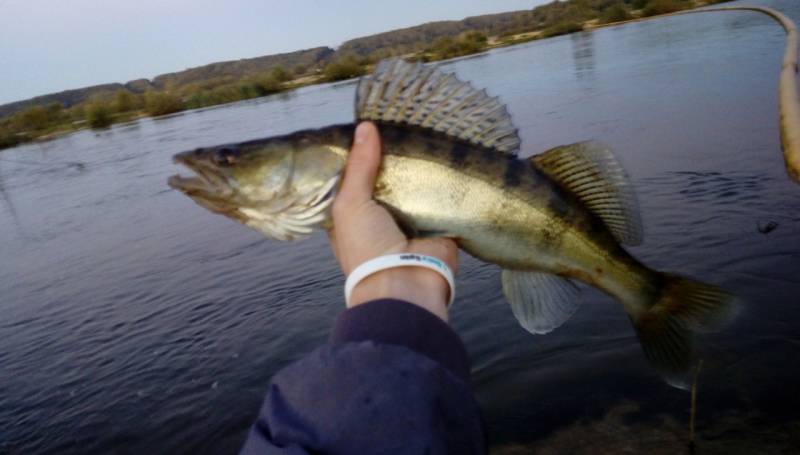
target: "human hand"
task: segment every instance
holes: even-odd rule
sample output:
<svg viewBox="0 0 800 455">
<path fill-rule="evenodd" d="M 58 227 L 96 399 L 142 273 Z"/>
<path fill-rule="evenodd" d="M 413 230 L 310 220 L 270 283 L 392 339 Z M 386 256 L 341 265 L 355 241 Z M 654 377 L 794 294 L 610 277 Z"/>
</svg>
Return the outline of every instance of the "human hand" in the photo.
<svg viewBox="0 0 800 455">
<path fill-rule="evenodd" d="M 400 229 L 389 212 L 371 197 L 381 162 L 381 145 L 379 133 L 375 125 L 369 122 L 362 122 L 356 129 L 353 146 L 349 155 L 342 184 L 333 205 L 333 227 L 329 232 L 333 251 L 346 277 L 359 265 L 369 260 L 383 255 L 407 252 L 437 257 L 445 262 L 455 274 L 458 266 L 458 247 L 452 239 L 442 238 L 408 239 Z M 425 268 L 409 266 L 383 270 L 369 276 L 357 284 L 351 296 L 350 307 L 381 298 L 394 298 L 404 300 L 429 310 L 446 322 L 449 286 L 443 277 L 436 272 Z"/>
</svg>

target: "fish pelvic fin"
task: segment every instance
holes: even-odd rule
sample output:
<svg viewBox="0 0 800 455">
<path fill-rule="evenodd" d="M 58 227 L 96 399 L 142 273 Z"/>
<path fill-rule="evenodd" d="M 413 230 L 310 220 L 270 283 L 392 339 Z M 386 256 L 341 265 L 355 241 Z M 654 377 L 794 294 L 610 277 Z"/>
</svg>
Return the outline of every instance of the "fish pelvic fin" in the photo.
<svg viewBox="0 0 800 455">
<path fill-rule="evenodd" d="M 502 288 L 507 300 L 511 306 L 513 313 L 523 328 L 534 334 L 547 334 L 564 323 L 574 314 L 579 305 L 579 288 L 568 279 L 549 273 L 509 270 L 502 270 Z"/>
<path fill-rule="evenodd" d="M 647 310 L 629 315 L 645 355 L 653 366 L 670 385 L 687 390 L 691 382 L 691 370 L 695 362 L 692 342 L 693 332 L 713 331 L 720 328 L 733 317 L 736 309 L 733 296 L 716 286 L 673 275 L 663 274 L 662 279 L 663 285 Z"/>
<path fill-rule="evenodd" d="M 532 164 L 579 199 L 591 213 L 600 218 L 619 242 L 628 245 L 639 245 L 642 239 L 642 228 L 636 195 L 624 169 L 615 158 L 610 148 L 594 141 L 588 141 L 557 147 L 530 158 Z"/>
<path fill-rule="evenodd" d="M 469 143 L 512 155 L 519 151 L 520 139 L 506 107 L 495 97 L 490 97 L 485 90 L 478 90 L 468 83 L 460 81 L 455 75 L 442 72 L 438 67 L 406 62 L 400 58 L 380 61 L 373 74 L 362 77 L 358 85 L 356 97 L 356 117 L 359 121 L 368 120 L 380 123 L 411 126 L 431 130 Z"/>
</svg>

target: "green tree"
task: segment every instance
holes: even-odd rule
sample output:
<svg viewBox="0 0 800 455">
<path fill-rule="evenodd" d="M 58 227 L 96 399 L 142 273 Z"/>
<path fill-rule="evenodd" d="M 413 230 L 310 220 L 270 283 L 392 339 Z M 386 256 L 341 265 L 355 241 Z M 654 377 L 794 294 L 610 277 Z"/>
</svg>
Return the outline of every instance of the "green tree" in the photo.
<svg viewBox="0 0 800 455">
<path fill-rule="evenodd" d="M 550 37 L 578 32 L 583 30 L 583 24 L 576 22 L 564 21 L 551 26 L 546 29 L 542 33 L 541 37 Z"/>
<path fill-rule="evenodd" d="M 254 82 L 256 88 L 259 92 L 257 96 L 263 96 L 280 91 L 283 87 L 283 82 L 280 74 L 275 75 L 273 71 L 270 71 L 269 73 L 259 76 Z"/>
<path fill-rule="evenodd" d="M 298 64 L 294 66 L 292 71 L 295 77 L 299 77 L 303 75 L 307 72 L 308 69 L 306 65 L 300 64 Z"/>
<path fill-rule="evenodd" d="M 232 101 L 255 98 L 258 97 L 263 96 L 267 94 L 262 87 L 258 84 L 248 82 L 243 83 L 239 84 L 239 92 L 236 100 L 230 100 Z"/>
<path fill-rule="evenodd" d="M 351 54 L 334 60 L 323 69 L 323 75 L 326 81 L 334 81 L 348 79 L 359 76 L 365 73 L 365 68 L 355 56 Z"/>
<path fill-rule="evenodd" d="M 109 126 L 112 122 L 112 110 L 110 105 L 106 101 L 99 99 L 95 99 L 85 103 L 84 110 L 86 120 L 90 127 L 95 128 L 101 128 Z"/>
<path fill-rule="evenodd" d="M 0 127 L 0 148 L 12 147 L 22 142 L 23 138 L 16 132 L 5 127 Z"/>
<path fill-rule="evenodd" d="M 650 0 L 642 11 L 642 15 L 646 17 L 655 15 L 666 14 L 688 8 L 690 5 L 682 1 L 676 0 Z"/>
<path fill-rule="evenodd" d="M 67 109 L 66 110 L 65 115 L 68 121 L 77 122 L 85 120 L 85 103 L 81 103 L 73 106 Z"/>
<path fill-rule="evenodd" d="M 14 116 L 14 123 L 17 129 L 22 131 L 27 130 L 41 130 L 48 126 L 50 119 L 48 109 L 43 106 L 32 106 L 22 111 Z"/>
<path fill-rule="evenodd" d="M 148 114 L 154 116 L 164 115 L 176 112 L 182 111 L 184 107 L 182 99 L 177 95 L 171 92 L 157 92 L 152 90 L 145 93 L 145 109 Z"/>
<path fill-rule="evenodd" d="M 430 47 L 425 51 L 435 59 L 443 59 L 466 55 L 482 51 L 486 46 L 488 39 L 484 33 L 480 31 L 473 30 L 462 33 L 455 38 L 447 36 L 436 39 Z"/>
<path fill-rule="evenodd" d="M 603 11 L 600 18 L 601 23 L 608 23 L 619 22 L 631 19 L 631 16 L 623 4 L 618 3 L 610 6 Z"/>
<path fill-rule="evenodd" d="M 59 121 L 63 114 L 64 110 L 64 106 L 59 102 L 52 102 L 45 107 L 48 113 L 48 117 L 50 121 Z"/>
<path fill-rule="evenodd" d="M 268 75 L 280 83 L 290 80 L 291 78 L 290 74 L 285 70 L 283 66 L 279 65 L 272 67 Z"/>
<path fill-rule="evenodd" d="M 115 111 L 119 113 L 126 112 L 130 111 L 138 107 L 137 105 L 137 101 L 132 93 L 124 89 L 119 89 L 115 94 L 114 98 L 113 107 Z"/>
<path fill-rule="evenodd" d="M 484 32 L 480 31 L 474 30 L 472 31 L 468 31 L 461 35 L 463 40 L 470 42 L 475 43 L 482 46 L 487 44 L 488 38 Z"/>
</svg>

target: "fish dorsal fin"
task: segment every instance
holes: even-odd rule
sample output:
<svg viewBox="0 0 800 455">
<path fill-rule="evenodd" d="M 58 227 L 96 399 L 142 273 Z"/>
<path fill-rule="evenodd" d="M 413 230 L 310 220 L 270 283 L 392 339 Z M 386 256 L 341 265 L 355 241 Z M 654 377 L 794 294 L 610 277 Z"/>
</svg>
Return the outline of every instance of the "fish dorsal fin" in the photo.
<svg viewBox="0 0 800 455">
<path fill-rule="evenodd" d="M 400 59 L 381 61 L 371 75 L 363 77 L 358 84 L 356 103 L 356 117 L 359 121 L 368 120 L 379 122 L 410 125 L 433 130 L 475 144 L 514 155 L 519 151 L 520 140 L 506 108 L 497 98 L 489 97 L 484 90 L 477 90 L 468 83 L 461 81 L 451 74 L 446 74 L 434 67 L 426 67 L 419 63 L 413 64 Z"/>
<path fill-rule="evenodd" d="M 580 199 L 590 211 L 601 219 L 619 242 L 630 245 L 640 244 L 642 239 L 642 230 L 637 200 L 626 173 L 609 148 L 592 140 L 554 148 L 531 158 L 534 165 Z"/>
<path fill-rule="evenodd" d="M 547 273 L 528 271 L 518 271 L 505 269 L 502 273 L 502 288 L 516 318 L 525 329 L 534 334 L 546 334 L 563 324 L 577 309 L 580 302 L 578 298 L 579 289 L 568 279 Z"/>
</svg>

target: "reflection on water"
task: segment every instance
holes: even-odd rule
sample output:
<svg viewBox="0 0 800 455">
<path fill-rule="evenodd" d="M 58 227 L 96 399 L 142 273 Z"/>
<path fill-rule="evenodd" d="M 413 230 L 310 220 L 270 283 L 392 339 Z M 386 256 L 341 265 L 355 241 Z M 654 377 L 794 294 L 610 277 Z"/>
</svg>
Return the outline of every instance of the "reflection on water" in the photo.
<svg viewBox="0 0 800 455">
<path fill-rule="evenodd" d="M 26 145 L 0 154 L 0 384 L 0 453 L 235 453 L 259 406 L 271 374 L 323 342 L 334 317 L 342 311 L 342 278 L 322 233 L 295 244 L 278 243 L 200 208 L 165 185 L 174 153 L 200 146 L 244 140 L 347 121 L 352 118 L 353 82 L 299 89 L 283 95 L 115 126 L 100 133 L 84 131 L 47 143 Z M 611 145 L 628 169 L 639 196 L 645 228 L 645 244 L 630 251 L 649 266 L 718 284 L 739 296 L 744 303 L 737 319 L 724 332 L 704 334 L 698 342 L 705 364 L 699 380 L 698 448 L 714 452 L 773 453 L 798 447 L 797 392 L 800 309 L 800 200 L 797 187 L 786 178 L 778 139 L 776 85 L 784 32 L 765 19 L 739 13 L 726 16 L 703 15 L 628 25 L 497 50 L 446 65 L 508 103 L 521 135 L 525 155 L 593 137 Z M 645 361 L 623 309 L 596 290 L 585 289 L 580 310 L 562 328 L 537 338 L 520 328 L 501 294 L 498 269 L 464 256 L 452 322 L 465 341 L 473 362 L 473 383 L 498 453 L 599 453 L 675 453 L 685 445 L 688 395 L 665 385 Z M 789 0 L 765 2 L 800 20 L 799 3 Z M 777 225 L 768 234 L 759 229 L 771 221 Z"/>
<path fill-rule="evenodd" d="M 12 200 L 10 196 L 6 190 L 6 186 L 4 182 L 2 166 L 0 162 L 0 195 L 6 207 L 6 212 L 10 215 L 14 222 L 19 228 L 17 213 Z"/>
<path fill-rule="evenodd" d="M 593 38 L 594 36 L 592 32 L 575 33 L 570 35 L 573 49 L 572 52 L 576 77 L 579 79 L 592 79 L 595 65 L 594 60 L 594 45 Z"/>
</svg>

